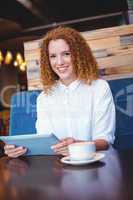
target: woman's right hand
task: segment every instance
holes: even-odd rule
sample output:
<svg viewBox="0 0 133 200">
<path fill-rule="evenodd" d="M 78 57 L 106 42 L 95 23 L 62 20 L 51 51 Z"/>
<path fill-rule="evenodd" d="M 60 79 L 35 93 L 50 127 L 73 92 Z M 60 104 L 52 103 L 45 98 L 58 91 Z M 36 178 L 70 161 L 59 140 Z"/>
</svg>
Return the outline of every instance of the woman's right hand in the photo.
<svg viewBox="0 0 133 200">
<path fill-rule="evenodd" d="M 15 147 L 15 145 L 5 144 L 4 148 L 4 152 L 7 156 L 12 158 L 16 158 L 26 153 L 27 149 L 21 146 L 19 147 Z"/>
</svg>

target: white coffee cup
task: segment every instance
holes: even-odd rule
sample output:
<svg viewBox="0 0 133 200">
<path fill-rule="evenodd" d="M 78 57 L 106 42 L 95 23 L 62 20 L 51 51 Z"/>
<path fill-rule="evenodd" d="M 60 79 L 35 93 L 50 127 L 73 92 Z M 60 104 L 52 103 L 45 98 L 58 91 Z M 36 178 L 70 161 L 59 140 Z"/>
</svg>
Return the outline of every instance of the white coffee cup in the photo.
<svg viewBox="0 0 133 200">
<path fill-rule="evenodd" d="M 96 147 L 94 142 L 75 142 L 77 143 L 70 144 L 68 147 L 69 154 L 70 160 L 86 160 L 94 158 L 94 157 L 96 153 Z"/>
</svg>

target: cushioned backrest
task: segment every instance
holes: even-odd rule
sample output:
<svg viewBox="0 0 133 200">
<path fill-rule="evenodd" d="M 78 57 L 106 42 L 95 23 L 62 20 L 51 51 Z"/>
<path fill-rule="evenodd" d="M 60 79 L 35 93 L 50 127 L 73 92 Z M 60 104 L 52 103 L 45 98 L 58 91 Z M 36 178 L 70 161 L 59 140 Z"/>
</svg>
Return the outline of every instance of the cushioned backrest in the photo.
<svg viewBox="0 0 133 200">
<path fill-rule="evenodd" d="M 125 79 L 113 80 L 109 81 L 109 86 L 110 84 L 111 89 L 114 99 L 116 107 L 116 134 L 115 144 L 114 146 L 119 149 L 128 149 L 133 148 L 133 78 L 127 78 Z"/>
<path fill-rule="evenodd" d="M 40 92 L 41 91 L 26 91 L 22 92 L 19 92 L 13 95 L 11 99 L 11 105 L 10 120 L 9 135 L 29 134 L 36 133 L 35 125 L 36 117 L 36 99 Z"/>
</svg>

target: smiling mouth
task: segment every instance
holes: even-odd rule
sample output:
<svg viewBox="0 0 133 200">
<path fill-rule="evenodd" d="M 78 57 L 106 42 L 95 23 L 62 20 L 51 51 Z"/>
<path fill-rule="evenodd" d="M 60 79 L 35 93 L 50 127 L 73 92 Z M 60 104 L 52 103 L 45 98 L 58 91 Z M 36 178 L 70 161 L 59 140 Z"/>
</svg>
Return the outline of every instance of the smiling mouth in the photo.
<svg viewBox="0 0 133 200">
<path fill-rule="evenodd" d="M 64 72 L 69 68 L 67 67 L 60 67 L 59 66 L 58 71 L 62 73 L 63 72 Z"/>
</svg>

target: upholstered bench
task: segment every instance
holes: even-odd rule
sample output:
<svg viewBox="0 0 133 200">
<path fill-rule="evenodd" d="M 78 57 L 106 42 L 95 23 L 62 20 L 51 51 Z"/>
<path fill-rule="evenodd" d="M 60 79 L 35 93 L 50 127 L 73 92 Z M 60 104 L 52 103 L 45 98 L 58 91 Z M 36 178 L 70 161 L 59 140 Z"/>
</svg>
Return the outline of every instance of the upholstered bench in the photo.
<svg viewBox="0 0 133 200">
<path fill-rule="evenodd" d="M 128 78 L 124 79 L 121 79 L 108 81 L 113 95 L 116 108 L 116 125 L 115 142 L 114 146 L 119 149 L 128 149 L 132 148 L 133 150 L 133 78 Z"/>
<path fill-rule="evenodd" d="M 36 119 L 36 101 L 37 97 L 41 91 L 39 90 L 35 90 L 33 91 L 28 91 L 18 92 L 12 96 L 11 101 L 10 119 L 9 134 L 9 135 L 13 135 L 28 134 L 36 133 L 35 125 Z"/>
</svg>

